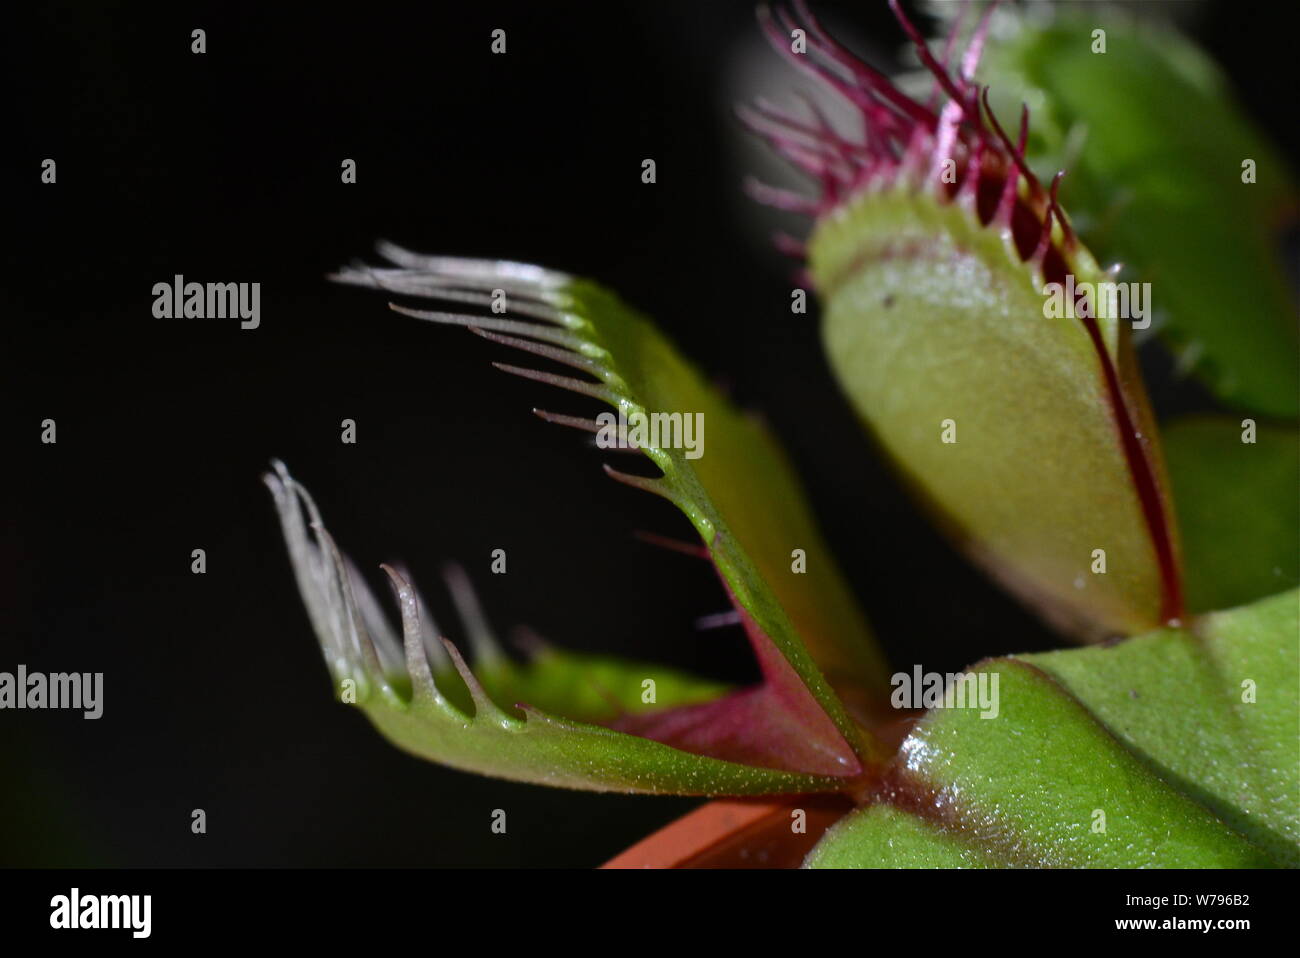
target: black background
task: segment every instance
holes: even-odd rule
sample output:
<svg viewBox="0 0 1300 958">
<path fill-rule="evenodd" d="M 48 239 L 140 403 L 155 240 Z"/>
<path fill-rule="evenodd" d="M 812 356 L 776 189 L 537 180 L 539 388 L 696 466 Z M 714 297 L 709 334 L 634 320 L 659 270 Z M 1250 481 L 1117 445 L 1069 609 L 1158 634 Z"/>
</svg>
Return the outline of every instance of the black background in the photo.
<svg viewBox="0 0 1300 958">
<path fill-rule="evenodd" d="M 756 157 L 732 115 L 748 62 L 783 70 L 763 48 L 750 3 L 511 3 L 310 6 L 49 4 L 9 24 L 5 54 L 3 350 L 8 397 L 6 472 L 15 480 L 0 556 L 4 601 L 0 669 L 105 672 L 105 717 L 92 723 L 71 712 L 6 712 L 0 720 L 0 865 L 593 865 L 692 807 L 695 800 L 566 793 L 473 777 L 405 757 L 333 699 L 259 474 L 278 456 L 315 495 L 334 534 L 364 569 L 396 557 L 408 563 L 444 624 L 454 621 L 435 575 L 446 557 L 466 563 L 499 630 L 524 622 L 557 644 L 670 662 L 721 678 L 746 679 L 752 667 L 738 629 L 699 633 L 692 622 L 727 605 L 707 566 L 635 541 L 636 528 L 689 538 L 691 528 L 668 504 L 608 481 L 579 434 L 540 423 L 531 406 L 590 415 L 592 404 L 491 370 L 501 350 L 460 331 L 437 329 L 389 313 L 377 294 L 329 285 L 322 276 L 388 238 L 422 251 L 531 260 L 601 280 L 653 315 L 684 350 L 746 405 L 762 408 L 798 463 L 828 536 L 894 662 L 950 671 L 986 655 L 1050 648 L 1059 641 L 952 552 L 912 506 L 839 397 L 821 354 L 815 317 L 789 314 L 790 264 L 768 247 L 775 215 L 755 207 L 739 190 Z M 1294 156 L 1294 82 L 1277 65 L 1294 62 L 1289 32 L 1246 21 L 1239 4 L 1208 5 L 1191 29 L 1228 68 L 1247 110 Z M 246 332 L 233 320 L 154 320 L 151 287 L 178 272 L 193 280 L 262 283 L 262 326 Z M 883 3 L 824 4 L 829 23 L 888 67 L 903 41 Z M 1145 357 L 1158 410 L 1198 408 L 1204 397 L 1150 347 Z M 489 552 L 507 549 L 509 574 L 488 575 Z M 488 831 L 491 809 L 507 809 L 508 835 Z M 58 160 L 58 185 L 39 183 L 43 158 Z M 57 420 L 58 444 L 39 444 L 42 419 Z M 208 834 L 190 834 L 191 809 L 207 810 Z M 489 33 L 507 29 L 508 54 L 491 55 Z M 358 184 L 340 184 L 342 158 L 357 160 Z M 358 444 L 339 442 L 341 419 L 357 420 Z M 207 30 L 207 54 L 190 53 L 192 28 Z M 208 573 L 190 574 L 192 549 L 206 549 Z M 658 183 L 641 184 L 642 158 L 656 159 Z"/>
</svg>

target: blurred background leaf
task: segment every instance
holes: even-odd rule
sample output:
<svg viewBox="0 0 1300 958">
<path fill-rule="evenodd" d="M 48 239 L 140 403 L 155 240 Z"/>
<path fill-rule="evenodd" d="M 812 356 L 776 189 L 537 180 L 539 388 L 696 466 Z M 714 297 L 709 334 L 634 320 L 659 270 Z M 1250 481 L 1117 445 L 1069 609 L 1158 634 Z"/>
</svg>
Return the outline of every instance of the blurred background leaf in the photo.
<svg viewBox="0 0 1300 958">
<path fill-rule="evenodd" d="M 1239 419 L 1199 417 L 1176 420 L 1161 431 L 1182 539 L 1185 585 L 1189 610 L 1193 613 L 1232 608 L 1300 584 L 1300 551 L 1296 546 L 1300 526 L 1300 431 L 1293 427 L 1257 424 L 1254 443 L 1242 442 L 1244 427 Z"/>
</svg>

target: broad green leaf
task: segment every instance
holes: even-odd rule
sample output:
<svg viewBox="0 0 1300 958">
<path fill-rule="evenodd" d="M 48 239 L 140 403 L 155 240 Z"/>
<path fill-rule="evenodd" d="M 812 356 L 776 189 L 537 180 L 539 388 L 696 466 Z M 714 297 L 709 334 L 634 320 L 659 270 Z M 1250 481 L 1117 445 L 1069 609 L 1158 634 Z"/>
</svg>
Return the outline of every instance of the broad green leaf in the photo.
<svg viewBox="0 0 1300 958">
<path fill-rule="evenodd" d="M 939 708 L 927 713 L 904 744 L 876 804 L 849 816 L 831 830 L 809 857 L 808 865 L 829 867 L 1062 866 L 1121 867 L 1258 867 L 1300 864 L 1300 592 L 1290 591 L 1243 608 L 1204 617 L 1190 630 L 1167 629 L 1107 646 L 985 661 L 974 672 L 999 679 L 997 716 L 983 719 L 973 708 Z"/>
<path fill-rule="evenodd" d="M 974 839 L 891 805 L 881 804 L 867 807 L 850 814 L 832 827 L 805 860 L 805 868 L 973 868 L 997 867 L 1005 862 Z"/>
<path fill-rule="evenodd" d="M 1172 630 L 1085 654 L 1059 652 L 1024 657 L 1054 677 L 1133 752 L 1141 756 L 1166 781 L 1208 809 L 1279 863 L 1300 864 L 1300 594 L 1295 589 L 1240 609 L 1210 614 L 1198 620 L 1190 631 Z"/>
<path fill-rule="evenodd" d="M 1296 429 L 1233 419 L 1195 418 L 1175 422 L 1164 429 L 1163 439 L 1182 535 L 1188 608 L 1192 613 L 1234 607 L 1300 584 L 1300 433 Z"/>
<path fill-rule="evenodd" d="M 1282 236 L 1300 212 L 1292 171 L 1232 99 L 1226 78 L 1193 43 L 1167 26 L 1135 19 L 1111 8 L 1102 15 L 1061 6 L 1047 25 L 1005 5 L 1000 17 L 1013 29 L 994 31 L 978 77 L 990 85 L 1005 116 L 1014 116 L 1023 101 L 1030 104 L 1033 120 L 1029 159 L 1047 176 L 1066 168 L 1061 195 L 1086 241 L 1100 257 L 1133 267 L 1123 278 L 1151 283 L 1153 304 L 1170 319 L 1161 331 L 1187 367 L 1227 403 L 1268 415 L 1294 417 L 1300 413 L 1300 339 L 1297 335 L 1297 300 L 1284 272 Z M 1093 30 L 1105 30 L 1105 53 L 1093 52 Z M 1253 183 L 1243 182 L 1243 163 L 1253 161 Z"/>
<path fill-rule="evenodd" d="M 524 666 L 506 658 L 486 667 L 475 662 L 475 674 L 493 701 L 512 706 L 523 702 L 538 710 L 555 713 L 584 722 L 603 724 L 617 720 L 620 716 L 704 703 L 714 700 L 731 690 L 728 686 L 657 664 L 630 661 L 610 656 L 580 654 L 549 646 L 534 651 Z M 646 701 L 646 681 L 653 681 L 654 700 Z M 443 675 L 436 676 L 441 688 Z"/>
</svg>

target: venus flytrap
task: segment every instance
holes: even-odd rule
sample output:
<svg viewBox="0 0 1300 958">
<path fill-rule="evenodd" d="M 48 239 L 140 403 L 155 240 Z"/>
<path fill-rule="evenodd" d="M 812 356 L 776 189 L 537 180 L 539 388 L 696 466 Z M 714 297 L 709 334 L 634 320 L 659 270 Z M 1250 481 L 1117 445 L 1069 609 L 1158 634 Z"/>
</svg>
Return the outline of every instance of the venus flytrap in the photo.
<svg viewBox="0 0 1300 958">
<path fill-rule="evenodd" d="M 821 186 L 811 198 L 759 187 L 761 197 L 813 216 L 807 268 L 824 306 L 823 333 L 832 367 L 851 404 L 961 544 L 1014 591 L 1072 636 L 1127 639 L 1090 648 L 982 661 L 921 718 L 889 711 L 890 672 L 813 522 L 789 463 L 771 435 L 713 389 L 645 319 L 595 283 L 526 264 L 423 256 L 382 243 L 390 267 L 348 267 L 336 280 L 470 312 L 392 307 L 419 320 L 461 327 L 566 372 L 497 363 L 499 369 L 607 404 L 620 424 L 691 410 L 709 424 L 702 456 L 649 430 L 622 446 L 651 460 L 658 476 L 604 468 L 612 478 L 671 500 L 692 522 L 743 623 L 763 679 L 752 688 L 731 689 L 658 667 L 543 648 L 519 665 L 497 649 L 461 573 L 448 580 L 472 637 L 473 663 L 439 633 L 406 574 L 385 566 L 400 612 L 397 629 L 331 539 L 309 496 L 280 463 L 268 477 L 302 595 L 342 700 L 358 705 L 385 736 L 410 752 L 464 770 L 572 788 L 700 795 L 797 796 L 763 814 L 782 829 L 820 794 L 853 804 L 807 857 L 809 866 L 1255 866 L 1300 864 L 1297 591 L 1283 592 L 1246 607 L 1192 618 L 1214 595 L 1254 599 L 1294 584 L 1295 572 L 1264 573 L 1286 549 L 1284 537 L 1233 542 L 1242 580 L 1216 592 L 1215 537 L 1205 535 L 1206 484 L 1188 466 L 1174 481 L 1194 519 L 1189 603 L 1169 480 L 1125 319 L 1088 310 L 1045 316 L 1043 289 L 1053 283 L 1099 284 L 1110 279 L 1075 233 L 1058 199 L 1059 176 L 1045 187 L 1026 161 L 1027 116 L 1014 140 L 1004 131 L 975 79 L 991 18 L 979 19 L 950 72 L 898 12 L 936 86 L 928 104 L 911 98 L 836 42 L 801 5 L 761 16 L 776 49 L 857 108 L 864 128 L 857 137 L 764 104 L 744 114 L 749 124 Z M 541 419 L 600 434 L 610 420 L 539 411 Z M 1178 441 L 1179 460 L 1199 461 L 1196 444 Z M 1276 494 L 1273 474 L 1250 487 Z"/>
<path fill-rule="evenodd" d="M 1088 637 L 1131 633 L 1179 618 L 1183 604 L 1176 532 L 1153 422 L 1136 366 L 1128 326 L 1112 316 L 1045 317 L 1043 289 L 1050 284 L 1100 284 L 1107 277 L 1069 227 L 1052 190 L 1044 189 L 986 106 L 987 98 L 971 80 L 984 38 L 978 30 L 956 76 L 950 76 L 914 33 L 919 53 L 950 100 L 938 112 L 915 102 L 899 110 L 897 91 L 883 75 L 865 69 L 803 9 L 810 53 L 790 58 L 859 107 L 866 133 L 860 142 L 849 141 L 825 125 L 812 127 L 769 111 L 762 131 L 778 150 L 820 181 L 816 223 L 808 245 L 809 269 L 827 310 L 822 332 L 835 374 L 859 413 L 976 559 L 1050 618 Z M 783 38 L 797 23 L 780 13 L 767 27 L 775 49 L 788 54 Z M 1109 561 L 1106 576 L 1091 574 L 1092 550 L 1104 549 Z M 954 423 L 958 441 L 943 442 L 941 426 Z"/>
</svg>

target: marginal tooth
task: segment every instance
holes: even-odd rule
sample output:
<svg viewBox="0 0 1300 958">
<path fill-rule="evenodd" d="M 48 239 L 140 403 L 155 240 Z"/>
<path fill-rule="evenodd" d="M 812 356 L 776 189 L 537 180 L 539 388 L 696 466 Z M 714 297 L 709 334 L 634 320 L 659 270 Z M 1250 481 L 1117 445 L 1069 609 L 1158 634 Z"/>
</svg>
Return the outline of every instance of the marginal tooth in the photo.
<svg viewBox="0 0 1300 958">
<path fill-rule="evenodd" d="M 421 625 L 421 636 L 426 656 L 435 672 L 451 667 L 452 663 L 440 641 L 435 638 L 440 631 L 427 603 L 409 571 L 402 563 L 393 563 L 392 567 L 407 583 L 416 601 L 418 614 Z"/>
<path fill-rule="evenodd" d="M 318 508 L 309 492 L 286 472 L 282 475 L 286 485 L 296 495 L 302 507 L 307 511 L 311 527 L 323 526 L 323 521 Z"/>
<path fill-rule="evenodd" d="M 985 86 L 981 91 L 980 100 L 993 131 L 1006 153 L 1009 161 L 1005 176 L 1004 188 L 992 221 L 1009 230 L 1012 223 L 1012 216 L 1019 194 L 1020 179 L 1024 180 L 1027 192 L 1031 197 L 1038 189 L 1037 181 L 1023 161 L 1024 146 L 1027 142 L 1028 126 L 1028 108 L 1022 103 L 1019 138 L 1020 148 L 1012 143 L 991 108 L 988 97 L 989 88 Z"/>
<path fill-rule="evenodd" d="M 775 50 L 786 58 L 788 63 L 817 81 L 826 83 L 847 101 L 865 108 L 870 101 L 870 95 L 853 82 L 847 81 L 839 71 L 829 69 L 813 58 L 791 51 L 789 40 L 792 31 L 783 11 L 777 11 L 783 22 L 778 24 L 770 9 L 764 6 L 759 8 L 758 15 L 760 26 Z"/>
<path fill-rule="evenodd" d="M 1058 188 L 1065 171 L 1058 171 L 1052 181 L 1043 225 L 1041 229 L 1039 241 L 1028 261 L 1038 270 L 1041 276 L 1046 255 L 1054 240 L 1054 222 L 1058 223 L 1062 238 L 1064 234 L 1064 223 L 1060 215 L 1060 210 L 1056 200 Z"/>
<path fill-rule="evenodd" d="M 898 182 L 909 183 L 919 181 L 927 164 L 932 145 L 932 139 L 926 127 L 918 124 L 907 137 L 897 172 Z"/>
<path fill-rule="evenodd" d="M 1057 187 L 1065 171 L 1061 170 L 1057 174 L 1053 182 L 1049 196 L 1049 209 L 1054 211 L 1056 219 L 1061 235 L 1060 242 L 1065 251 L 1074 252 L 1078 246 L 1077 236 L 1068 218 L 1058 202 Z"/>
<path fill-rule="evenodd" d="M 443 699 L 435 683 L 425 642 L 425 635 L 421 623 L 419 598 L 408 580 L 385 563 L 382 568 L 388 576 L 396 593 L 401 613 L 403 632 L 403 647 L 407 671 L 412 682 L 414 696 L 441 703 Z M 445 650 L 439 648 L 440 653 L 446 658 Z"/>
<path fill-rule="evenodd" d="M 363 285 L 405 295 L 463 303 L 490 308 L 497 304 L 496 292 L 506 293 L 506 305 L 510 313 L 527 316 L 555 325 L 570 325 L 571 321 L 566 313 L 549 301 L 536 299 L 530 290 L 501 287 L 489 290 L 478 288 L 467 289 L 458 281 L 427 274 L 412 273 L 405 270 L 350 269 L 333 274 L 329 277 L 340 282 Z"/>
<path fill-rule="evenodd" d="M 805 262 L 807 257 L 807 247 L 803 241 L 787 233 L 777 231 L 772 234 L 772 242 L 777 251 L 800 262 Z M 812 284 L 804 282 L 805 286 L 810 288 Z"/>
<path fill-rule="evenodd" d="M 315 522 L 319 522 L 319 515 L 309 495 L 289 474 L 283 463 L 274 460 L 275 475 L 266 474 L 263 478 L 273 495 L 290 558 L 291 566 L 315 633 L 332 674 L 337 678 L 346 677 L 359 669 L 360 662 L 338 625 L 337 599 L 330 591 L 326 560 L 317 544 L 309 537 L 302 513 L 305 506 Z"/>
<path fill-rule="evenodd" d="M 662 481 L 658 479 L 627 474 L 614 469 L 608 465 L 604 465 L 603 468 L 606 474 L 618 481 L 638 489 L 653 493 L 673 501 L 672 495 L 668 488 Z"/>
<path fill-rule="evenodd" d="M 475 720 L 485 719 L 503 724 L 513 724 L 508 716 L 497 707 L 488 696 L 476 677 L 466 664 L 455 645 L 445 638 L 440 638 L 442 643 L 450 656 L 458 673 L 467 686 L 476 709 Z"/>
<path fill-rule="evenodd" d="M 554 647 L 538 633 L 529 627 L 520 625 L 511 630 L 511 642 L 530 661 L 551 651 Z"/>
<path fill-rule="evenodd" d="M 379 604 L 364 577 L 351 559 L 344 555 L 344 561 L 350 585 L 358 606 L 362 622 L 374 642 L 385 675 L 390 676 L 404 672 L 402 646 L 391 623 Z"/>
<path fill-rule="evenodd" d="M 742 186 L 750 197 L 761 204 L 784 211 L 807 215 L 815 215 L 821 206 L 817 200 L 792 191 L 770 185 L 751 177 L 747 177 Z"/>
<path fill-rule="evenodd" d="M 308 585 L 305 595 L 309 596 L 316 611 L 313 624 L 319 624 L 337 652 L 346 658 L 349 670 L 357 670 L 362 664 L 358 647 L 349 640 L 349 630 L 343 627 L 343 595 L 335 585 L 331 561 L 324 548 L 320 531 L 323 527 L 311 525 L 311 537 L 305 540 L 307 558 L 303 573 Z"/>
<path fill-rule="evenodd" d="M 668 550 L 678 552 L 701 559 L 711 559 L 709 551 L 702 543 L 692 543 L 655 533 L 642 530 L 633 530 L 633 536 L 639 540 Z"/>
<path fill-rule="evenodd" d="M 965 106 L 963 91 L 957 87 L 942 64 L 935 59 L 924 37 L 903 13 L 898 0 L 889 0 L 889 4 L 904 30 L 911 39 L 918 55 L 922 62 L 931 72 L 950 98 Z"/>
<path fill-rule="evenodd" d="M 509 313 L 527 316 L 552 324 L 563 325 L 565 321 L 564 314 L 553 306 L 517 296 L 513 297 L 507 295 L 505 304 Z M 493 307 L 497 301 L 494 294 L 453 288 L 433 288 L 419 291 L 418 295 L 455 302 L 461 302 L 488 308 Z"/>
<path fill-rule="evenodd" d="M 511 307 L 517 309 L 521 303 L 537 309 L 539 318 L 562 324 L 572 324 L 572 317 L 564 311 L 572 304 L 572 297 L 559 290 L 542 289 L 534 285 L 505 279 L 478 280 L 468 277 L 449 276 L 393 267 L 373 267 L 363 263 L 344 267 L 326 276 L 334 282 L 429 298 L 449 298 L 447 292 L 472 293 L 476 295 L 492 294 L 499 290 L 507 294 Z"/>
<path fill-rule="evenodd" d="M 789 142 L 813 151 L 833 151 L 837 157 L 847 163 L 853 162 L 842 148 L 844 143 L 829 126 L 818 129 L 812 128 L 795 116 L 759 99 L 752 108 L 742 104 L 736 107 L 737 118 L 752 131 L 772 144 Z M 817 122 L 821 119 L 811 102 L 807 100 Z"/>
<path fill-rule="evenodd" d="M 592 433 L 599 433 L 603 426 L 594 420 L 586 418 L 553 413 L 541 409 L 533 408 L 533 413 L 546 422 L 570 427 Z"/>
<path fill-rule="evenodd" d="M 351 645 L 359 654 L 367 676 L 377 682 L 387 693 L 392 694 L 374 642 L 362 621 L 341 554 L 332 537 L 323 526 L 313 521 L 312 527 L 330 560 L 330 589 L 339 599 L 334 605 L 336 614 L 340 617 L 340 626 L 345 630 Z"/>
<path fill-rule="evenodd" d="M 500 260 L 490 260 L 423 255 L 405 249 L 388 241 L 379 241 L 375 247 L 380 256 L 397 265 L 410 269 L 419 269 L 454 277 L 491 281 L 508 280 L 544 289 L 555 289 L 572 282 L 571 277 L 566 274 L 531 264 Z"/>
<path fill-rule="evenodd" d="M 577 352 L 587 345 L 586 341 L 570 332 L 545 325 L 492 317 L 410 309 L 390 302 L 389 308 L 401 314 L 436 323 L 492 330 L 505 333 L 512 333 L 555 344 Z"/>
<path fill-rule="evenodd" d="M 626 429 L 620 425 L 617 430 L 618 443 L 614 446 L 600 442 L 599 434 L 608 427 L 594 420 L 580 417 L 558 414 L 534 408 L 533 413 L 546 422 L 566 426 L 595 434 L 599 437 L 588 443 L 594 448 L 617 453 L 638 454 L 644 451 L 629 437 Z"/>
<path fill-rule="evenodd" d="M 533 413 L 546 422 L 566 426 L 596 434 L 600 433 L 608 427 L 592 419 L 553 413 L 535 408 Z M 629 438 L 627 431 L 620 425 L 617 431 L 619 444 L 615 446 L 604 446 L 597 440 L 592 442 L 592 446 L 615 452 L 638 453 L 642 452 L 642 448 Z"/>
<path fill-rule="evenodd" d="M 505 657 L 484 613 L 468 576 L 458 563 L 445 563 L 442 572 L 458 614 L 465 629 L 474 653 L 475 663 L 481 667 L 494 665 L 502 661 Z"/>
<path fill-rule="evenodd" d="M 821 179 L 833 177 L 828 165 L 829 160 L 825 153 L 815 150 L 787 141 L 772 141 L 773 149 L 795 166 L 812 178 Z"/>
<path fill-rule="evenodd" d="M 964 110 L 960 103 L 951 100 L 942 108 L 933 155 L 932 163 L 926 180 L 943 193 L 942 174 L 945 164 L 951 161 L 955 164 L 956 160 L 954 147 L 958 141 L 958 128 L 964 116 Z"/>
<path fill-rule="evenodd" d="M 695 621 L 695 627 L 700 630 L 710 630 L 742 624 L 743 620 L 738 610 L 732 609 L 721 612 L 699 617 Z"/>
<path fill-rule="evenodd" d="M 611 446 L 604 444 L 597 438 L 592 439 L 586 444 L 591 448 L 615 454 L 634 455 L 644 453 L 643 449 L 626 436 L 626 431 L 619 429 L 619 444 Z"/>
<path fill-rule="evenodd" d="M 980 61 L 985 43 L 997 4 L 990 4 L 979 20 L 970 40 L 962 59 L 961 74 L 964 81 L 968 83 L 972 82 Z"/>
<path fill-rule="evenodd" d="M 622 402 L 621 397 L 606 386 L 577 379 L 497 362 L 493 362 L 493 366 L 505 372 L 525 378 L 563 388 L 602 400 L 616 406 Z"/>
<path fill-rule="evenodd" d="M 528 340 L 494 333 L 479 327 L 471 327 L 470 331 L 485 339 L 551 359 L 555 361 L 593 374 L 608 382 L 615 378 L 610 370 L 589 356 L 576 353 L 566 349 L 545 345 Z"/>
<path fill-rule="evenodd" d="M 983 175 L 985 148 L 983 140 L 978 140 L 974 146 L 969 149 L 966 172 L 959 187 L 957 201 L 969 213 L 986 226 L 987 224 L 979 214 L 979 188 Z"/>
</svg>

